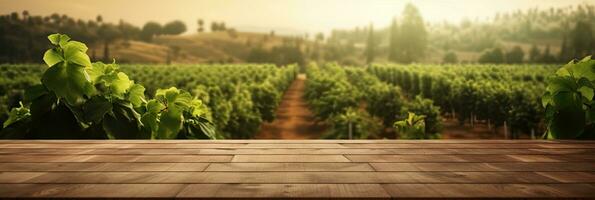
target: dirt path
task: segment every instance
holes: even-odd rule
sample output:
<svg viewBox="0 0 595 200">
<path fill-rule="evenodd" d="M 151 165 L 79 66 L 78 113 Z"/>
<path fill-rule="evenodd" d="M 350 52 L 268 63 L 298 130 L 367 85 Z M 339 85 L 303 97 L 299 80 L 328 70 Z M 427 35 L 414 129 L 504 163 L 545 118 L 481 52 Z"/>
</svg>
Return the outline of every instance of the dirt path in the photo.
<svg viewBox="0 0 595 200">
<path fill-rule="evenodd" d="M 315 119 L 313 114 L 309 109 L 305 101 L 302 97 L 304 94 L 306 76 L 301 73 L 286 92 L 276 112 L 276 119 L 270 123 L 264 123 L 261 125 L 260 132 L 256 134 L 255 139 L 319 139 L 326 127 L 322 125 L 314 123 Z"/>
</svg>

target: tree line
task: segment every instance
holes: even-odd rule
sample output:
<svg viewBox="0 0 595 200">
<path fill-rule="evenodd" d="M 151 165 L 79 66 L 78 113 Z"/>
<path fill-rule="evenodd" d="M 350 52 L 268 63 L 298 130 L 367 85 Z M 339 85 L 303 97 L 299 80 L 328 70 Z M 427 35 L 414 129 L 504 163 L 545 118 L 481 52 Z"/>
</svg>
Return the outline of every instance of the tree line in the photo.
<svg viewBox="0 0 595 200">
<path fill-rule="evenodd" d="M 418 9 L 412 4 L 407 4 L 399 17 L 394 18 L 390 26 L 385 28 L 375 29 L 372 24 L 363 28 L 357 27 L 351 30 L 334 30 L 327 40 L 328 44 L 342 47 L 345 51 L 337 51 L 345 57 L 350 56 L 360 57 L 368 63 L 386 60 L 392 62 L 403 63 L 424 62 L 432 54 L 442 53 L 442 63 L 457 63 L 462 61 L 458 52 L 480 52 L 476 58 L 466 58 L 464 62 L 493 63 L 561 63 L 576 58 L 592 55 L 595 51 L 595 37 L 593 31 L 595 24 L 595 7 L 587 4 L 561 8 L 552 8 L 543 10 L 533 9 L 523 11 L 519 10 L 508 13 L 499 13 L 487 21 L 479 21 L 463 20 L 459 25 L 447 22 L 439 23 L 431 23 L 425 22 Z M 359 44 L 364 44 L 363 54 L 359 55 L 355 47 Z M 349 64 L 350 60 L 338 60 L 342 63 Z"/>
</svg>

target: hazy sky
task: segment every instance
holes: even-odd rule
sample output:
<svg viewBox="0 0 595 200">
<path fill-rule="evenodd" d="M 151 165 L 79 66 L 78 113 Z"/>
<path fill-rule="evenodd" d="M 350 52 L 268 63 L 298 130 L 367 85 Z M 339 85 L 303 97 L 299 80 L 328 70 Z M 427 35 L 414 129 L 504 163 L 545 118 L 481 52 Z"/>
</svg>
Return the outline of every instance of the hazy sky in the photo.
<svg viewBox="0 0 595 200">
<path fill-rule="evenodd" d="M 98 14 L 102 15 L 105 21 L 117 22 L 122 19 L 137 25 L 141 25 L 150 20 L 162 23 L 176 19 L 180 19 L 186 22 L 190 31 L 196 30 L 196 18 L 204 18 L 208 24 L 211 20 L 225 21 L 229 27 L 237 27 L 245 29 L 252 27 L 264 30 L 276 28 L 279 33 L 288 30 L 314 32 L 327 32 L 335 28 L 352 28 L 373 23 L 378 27 L 387 26 L 393 17 L 399 15 L 406 3 L 411 2 L 417 6 L 426 20 L 434 22 L 446 20 L 453 22 L 458 22 L 465 18 L 473 19 L 477 18 L 482 19 L 492 16 L 497 12 L 510 11 L 518 9 L 559 7 L 584 3 L 595 4 L 595 0 L 0 0 L 0 13 L 5 14 L 16 11 L 28 10 L 32 15 L 58 13 L 85 19 L 94 19 Z"/>
</svg>

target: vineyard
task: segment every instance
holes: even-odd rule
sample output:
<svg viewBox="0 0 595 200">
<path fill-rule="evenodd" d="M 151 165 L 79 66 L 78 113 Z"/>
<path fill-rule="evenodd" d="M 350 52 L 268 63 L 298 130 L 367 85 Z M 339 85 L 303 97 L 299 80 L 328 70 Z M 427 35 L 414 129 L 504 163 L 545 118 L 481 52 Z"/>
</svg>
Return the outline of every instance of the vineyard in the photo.
<svg viewBox="0 0 595 200">
<path fill-rule="evenodd" d="M 554 72 L 557 67 L 551 66 L 504 65 L 483 65 L 444 66 L 436 65 L 377 65 L 365 68 L 336 66 L 331 64 L 320 67 L 311 67 L 308 76 L 310 77 L 307 97 L 320 120 L 331 120 L 336 134 L 330 137 L 346 138 L 349 121 L 353 121 L 352 126 L 355 138 L 368 138 L 370 133 L 377 133 L 376 137 L 382 137 L 383 130 L 392 127 L 395 121 L 408 118 L 409 112 L 425 116 L 422 133 L 400 135 L 399 138 L 436 138 L 440 136 L 442 117 L 456 118 L 461 125 L 468 124 L 472 126 L 478 123 L 486 123 L 495 133 L 498 127 L 504 127 L 510 138 L 516 138 L 520 134 L 530 134 L 534 137 L 540 137 L 544 132 L 544 110 L 540 102 L 546 87 L 545 76 Z"/>
<path fill-rule="evenodd" d="M 278 67 L 271 65 L 203 65 L 159 66 L 103 64 L 99 62 L 91 64 L 86 54 L 86 46 L 63 35 L 56 34 L 49 37 L 51 42 L 56 46 L 48 51 L 44 57 L 47 66 L 35 65 L 0 65 L 2 76 L 0 91 L 2 106 L 3 138 L 59 138 L 100 139 L 151 138 L 155 139 L 196 138 L 222 139 L 227 138 L 250 138 L 256 133 L 262 121 L 272 121 L 282 94 L 296 76 L 296 66 Z M 9 114 L 9 108 L 14 108 Z"/>
<path fill-rule="evenodd" d="M 269 121 L 273 120 L 276 107 L 280 102 L 280 97 L 296 75 L 296 67 L 292 66 L 278 68 L 273 65 L 181 65 L 177 66 L 165 65 L 121 65 L 120 70 L 128 74 L 130 78 L 145 86 L 147 95 L 154 94 L 160 87 L 173 86 L 190 92 L 193 96 L 197 96 L 209 109 L 208 118 L 212 120 L 217 128 L 217 138 L 251 138 L 263 121 Z M 37 84 L 46 66 L 36 65 L 1 65 L 0 70 L 3 78 L 0 84 L 2 123 L 8 118 L 9 107 L 18 107 L 25 96 L 25 89 Z"/>
<path fill-rule="evenodd" d="M 49 38 L 54 47 L 44 54 L 45 65 L 0 65 L 0 108 L 3 138 L 28 138 L 131 139 L 140 138 L 163 139 L 199 139 L 254 138 L 264 123 L 273 121 L 283 95 L 297 77 L 298 67 L 293 65 L 281 67 L 266 64 L 154 65 L 121 65 L 90 62 L 85 44 L 71 40 L 67 35 L 53 34 Z M 303 98 L 314 115 L 316 125 L 323 124 L 329 127 L 320 137 L 326 139 L 375 139 L 388 138 L 411 139 L 440 139 L 444 121 L 455 120 L 461 126 L 486 125 L 493 135 L 503 131 L 504 138 L 592 138 L 592 118 L 594 61 L 587 57 L 581 61 L 573 62 L 559 69 L 552 65 L 405 65 L 389 64 L 360 67 L 341 66 L 333 63 L 319 65 L 312 63 L 306 67 L 306 78 Z"/>
</svg>

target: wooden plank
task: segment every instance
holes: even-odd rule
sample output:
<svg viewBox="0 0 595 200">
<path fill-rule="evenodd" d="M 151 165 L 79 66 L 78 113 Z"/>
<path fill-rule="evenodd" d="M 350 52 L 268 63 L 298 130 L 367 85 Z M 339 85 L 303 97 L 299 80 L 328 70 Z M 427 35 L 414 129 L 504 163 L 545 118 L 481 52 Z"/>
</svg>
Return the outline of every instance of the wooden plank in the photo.
<svg viewBox="0 0 595 200">
<path fill-rule="evenodd" d="M 120 172 L 141 171 L 203 171 L 210 163 L 0 163 L 0 171 L 8 172 L 9 171 L 39 172 L 50 171 L 102 171 Z"/>
<path fill-rule="evenodd" d="M 187 186 L 183 184 L 0 184 L 0 196 L 6 198 L 173 198 L 182 190 Z"/>
<path fill-rule="evenodd" d="M 191 184 L 178 194 L 177 197 L 186 198 L 273 198 L 389 198 L 388 193 L 378 184 Z"/>
<path fill-rule="evenodd" d="M 383 184 L 384 189 L 394 198 L 436 198 L 440 197 L 445 198 L 530 198 L 552 198 L 556 197 L 577 198 L 589 198 L 595 197 L 595 186 L 591 184 Z"/>
<path fill-rule="evenodd" d="M 341 155 L 235 155 L 232 160 L 232 162 L 350 162 L 348 159 Z"/>
<path fill-rule="evenodd" d="M 344 148 L 342 145 L 334 143 L 317 144 L 315 143 L 295 144 L 278 144 L 276 143 L 270 144 L 250 143 L 245 146 L 245 148 Z"/>
<path fill-rule="evenodd" d="M 28 172 L 9 172 L 10 174 L 4 173 L 0 174 L 0 183 L 122 183 L 248 183 L 252 184 L 269 183 L 289 184 L 294 183 L 368 183 L 558 183 L 559 181 L 531 172 L 47 172 L 40 175 L 38 174 L 32 178 L 14 180 L 10 178 L 21 176 L 19 174 L 31 174 Z M 566 182 L 572 183 L 572 179 Z"/>
<path fill-rule="evenodd" d="M 0 148 L 0 154 L 23 154 L 58 155 L 74 154 L 79 155 L 159 155 L 167 154 L 178 155 L 206 155 L 204 154 L 219 155 L 254 154 L 289 155 L 290 154 L 310 154 L 314 155 L 323 154 L 344 154 L 367 155 L 382 154 L 405 155 L 417 155 L 421 154 L 430 155 L 454 155 L 469 154 L 474 155 L 497 154 L 518 155 L 516 154 L 527 155 L 544 155 L 589 154 L 595 155 L 595 149 L 473 149 L 473 151 L 466 149 L 404 149 L 369 149 L 347 148 L 339 148 L 335 149 L 329 148 L 311 148 L 313 149 L 303 148 L 285 149 L 245 148 L 241 149 L 231 148 L 214 148 L 210 149 L 198 148 L 186 148 L 178 149 L 166 148 L 148 149 L 142 148 L 138 149 L 134 148 L 118 149 L 103 148 L 95 149 L 88 149 L 72 148 L 68 149 L 24 148 Z"/>
<path fill-rule="evenodd" d="M 353 162 L 407 162 L 405 163 L 414 162 L 513 162 L 519 160 L 512 158 L 505 155 L 344 155 Z"/>
<path fill-rule="evenodd" d="M 539 172 L 548 171 L 575 171 L 580 172 L 584 171 L 595 172 L 595 163 L 565 163 L 567 162 L 559 163 L 522 163 L 517 162 L 513 163 L 369 163 L 377 171 L 452 171 L 456 172 L 473 171 L 508 171 L 512 172 L 519 171 L 525 171 L 530 172 L 535 171 Z"/>
<path fill-rule="evenodd" d="M 567 183 L 595 183 L 595 172 L 536 172 L 541 175 L 555 180 L 560 182 Z"/>
<path fill-rule="evenodd" d="M 477 143 L 460 144 L 442 143 L 421 143 L 417 144 L 407 143 L 397 144 L 375 143 L 351 143 L 349 144 L 342 144 L 342 146 L 350 148 L 423 148 L 430 149 L 428 148 L 439 149 L 449 148 L 468 149 L 480 149 L 509 148 L 518 149 L 527 148 L 531 149 L 536 148 L 541 148 L 562 149 L 566 148 L 577 149 L 590 149 L 595 148 L 595 145 L 588 143 L 589 144 L 581 143 L 550 143 L 546 144 L 536 143 L 487 143 L 483 144 Z"/>
<path fill-rule="evenodd" d="M 344 155 L 350 160 L 354 162 L 592 162 L 595 158 L 591 155 Z"/>
<path fill-rule="evenodd" d="M 19 173 L 11 172 L 0 172 L 0 183 L 19 183 L 27 181 L 31 179 L 42 175 L 46 173 L 44 172 L 17 172 Z"/>
<path fill-rule="evenodd" d="M 230 162 L 233 156 L 229 155 L 0 155 L 0 162 L 12 163 L 25 162 Z"/>
<path fill-rule="evenodd" d="M 63 144 L 45 143 L 28 143 L 24 144 L 18 143 L 12 144 L 0 144 L 0 148 L 59 148 L 57 149 L 65 148 L 80 148 L 84 149 L 103 148 L 125 149 L 126 148 L 191 148 L 240 148 L 245 146 L 248 144 L 240 143 L 206 143 L 192 144 L 174 143 L 176 144 L 168 143 L 142 143 L 132 144 L 110 143 L 101 143 L 71 144 L 67 143 Z"/>
<path fill-rule="evenodd" d="M 145 143 L 207 143 L 211 144 L 214 143 L 259 143 L 268 144 L 291 143 L 301 144 L 322 143 L 337 143 L 341 144 L 348 143 L 346 144 L 355 143 L 380 143 L 403 144 L 431 143 L 450 144 L 471 144 L 475 143 L 484 144 L 497 143 L 501 144 L 516 143 L 546 144 L 553 143 L 576 143 L 595 144 L 595 141 L 589 140 L 523 140 L 525 139 L 517 140 L 506 140 L 502 139 L 498 140 L 468 139 L 429 140 L 389 140 L 385 139 L 379 140 L 326 140 L 322 139 L 302 140 L 271 140 L 261 139 L 239 140 L 230 139 L 232 140 L 0 140 L 0 144 L 7 143 L 13 144 L 18 143 L 34 143 L 38 144 L 43 143 L 58 143 L 65 144 L 63 143 L 80 144 L 99 143 L 103 144 L 108 143 L 132 144 Z"/>
<path fill-rule="evenodd" d="M 273 172 L 278 171 L 374 171 L 371 166 L 366 163 L 211 163 L 205 171 L 269 171 Z"/>
</svg>

